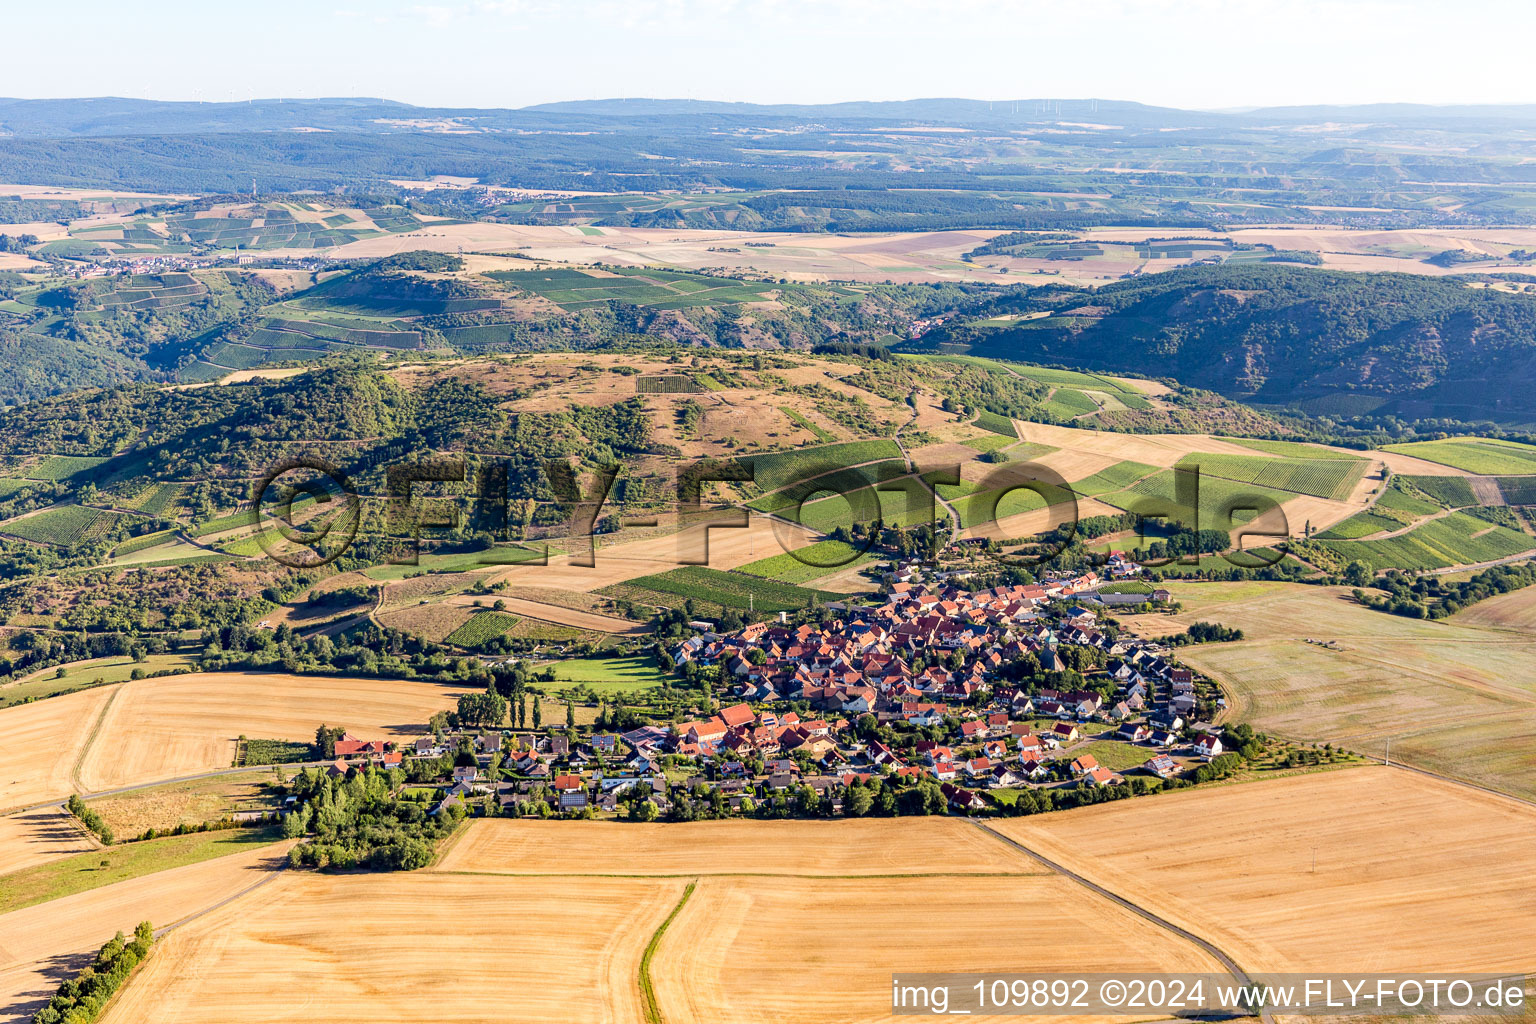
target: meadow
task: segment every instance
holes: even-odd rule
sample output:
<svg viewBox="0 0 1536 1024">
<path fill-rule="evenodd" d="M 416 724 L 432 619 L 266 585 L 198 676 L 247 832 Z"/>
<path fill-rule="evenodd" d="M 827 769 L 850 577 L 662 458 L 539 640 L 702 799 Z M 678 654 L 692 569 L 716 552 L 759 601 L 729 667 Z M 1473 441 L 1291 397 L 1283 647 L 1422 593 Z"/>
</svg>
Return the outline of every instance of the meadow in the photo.
<svg viewBox="0 0 1536 1024">
<path fill-rule="evenodd" d="M 635 693 L 648 688 L 671 685 L 675 680 L 658 668 L 653 657 L 647 655 L 569 660 L 555 663 L 555 682 L 580 684 L 602 695 Z"/>
</svg>

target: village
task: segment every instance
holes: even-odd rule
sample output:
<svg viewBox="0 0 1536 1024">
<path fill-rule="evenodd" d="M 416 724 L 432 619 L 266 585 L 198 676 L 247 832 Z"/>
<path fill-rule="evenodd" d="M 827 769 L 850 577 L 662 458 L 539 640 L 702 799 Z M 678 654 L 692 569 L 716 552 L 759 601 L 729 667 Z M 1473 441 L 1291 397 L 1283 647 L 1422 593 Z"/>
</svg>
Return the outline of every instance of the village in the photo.
<svg viewBox="0 0 1536 1024">
<path fill-rule="evenodd" d="M 814 623 L 757 622 L 727 634 L 696 620 L 693 634 L 664 654 L 684 680 L 718 680 L 723 706 L 706 716 L 624 729 L 444 730 L 403 747 L 345 736 L 326 770 L 338 776 L 369 763 L 388 768 L 424 762 L 443 766 L 434 814 L 461 807 L 465 813 L 585 816 L 621 813 L 644 820 L 735 814 L 831 815 L 871 813 L 861 787 L 909 793 L 900 813 L 1006 813 L 1028 791 L 1067 805 L 1179 784 L 1226 752 L 1222 728 L 1211 723 L 1225 703 L 1214 683 L 1173 661 L 1168 648 L 1105 623 L 1103 599 L 1128 596 L 1095 592 L 1106 581 L 1134 574 L 1138 567 L 1116 557 L 1103 571 L 971 592 L 942 581 L 923 582 L 919 566 L 898 566 L 887 576 L 883 604 L 863 607 L 831 606 Z M 1165 590 L 1135 599 L 1167 602 Z"/>
</svg>

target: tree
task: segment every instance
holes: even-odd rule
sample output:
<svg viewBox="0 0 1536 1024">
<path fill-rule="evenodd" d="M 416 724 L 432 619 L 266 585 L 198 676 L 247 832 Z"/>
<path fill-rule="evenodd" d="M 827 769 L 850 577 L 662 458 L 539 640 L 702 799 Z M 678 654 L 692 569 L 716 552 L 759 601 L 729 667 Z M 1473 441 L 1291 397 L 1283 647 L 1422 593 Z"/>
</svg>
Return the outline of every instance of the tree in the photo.
<svg viewBox="0 0 1536 1024">
<path fill-rule="evenodd" d="M 1348 563 L 1344 570 L 1342 578 L 1345 585 L 1353 587 L 1363 587 L 1369 585 L 1374 580 L 1374 574 L 1369 566 L 1364 562 L 1357 559 Z"/>
<path fill-rule="evenodd" d="M 536 693 L 533 698 L 532 707 L 532 728 L 536 730 L 542 727 L 542 713 L 540 696 Z"/>
<path fill-rule="evenodd" d="M 506 715 L 506 700 L 492 691 L 481 693 L 471 693 L 462 695 L 458 701 L 457 712 L 460 722 L 467 727 L 499 724 Z"/>
<path fill-rule="evenodd" d="M 568 729 L 574 729 L 575 725 L 575 719 L 574 706 L 572 701 L 568 699 L 566 702 L 566 724 Z"/>
</svg>

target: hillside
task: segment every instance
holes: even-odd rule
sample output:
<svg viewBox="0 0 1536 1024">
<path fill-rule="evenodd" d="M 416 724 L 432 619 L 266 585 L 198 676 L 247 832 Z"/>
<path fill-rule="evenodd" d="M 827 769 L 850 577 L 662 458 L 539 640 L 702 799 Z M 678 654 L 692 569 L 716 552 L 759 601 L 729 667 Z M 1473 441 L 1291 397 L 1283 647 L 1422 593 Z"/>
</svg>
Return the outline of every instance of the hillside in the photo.
<svg viewBox="0 0 1536 1024">
<path fill-rule="evenodd" d="M 917 351 L 956 352 L 1161 376 L 1262 404 L 1297 407 L 1319 415 L 1395 414 L 1404 418 L 1443 417 L 1522 424 L 1536 420 L 1536 400 L 1527 385 L 1536 372 L 1536 298 L 1529 284 L 1514 284 L 1511 290 L 1473 286 L 1467 278 L 1384 274 L 1344 274 L 1285 266 L 1225 266 L 1184 268 L 1110 284 L 1094 291 L 1055 286 L 998 299 L 987 314 L 1036 314 L 1033 319 L 953 322 L 902 347 Z"/>
</svg>

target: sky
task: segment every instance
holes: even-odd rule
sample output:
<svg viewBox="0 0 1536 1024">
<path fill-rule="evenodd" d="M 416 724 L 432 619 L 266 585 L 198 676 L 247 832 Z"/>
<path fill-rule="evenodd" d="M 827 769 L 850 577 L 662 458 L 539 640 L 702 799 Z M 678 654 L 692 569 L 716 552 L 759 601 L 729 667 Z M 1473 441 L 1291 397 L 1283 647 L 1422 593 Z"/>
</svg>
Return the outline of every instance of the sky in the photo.
<svg viewBox="0 0 1536 1024">
<path fill-rule="evenodd" d="M 7 2 L 0 12 L 9 45 L 0 72 L 0 97 L 114 96 L 219 102 L 255 98 L 373 96 L 428 106 L 515 107 L 560 100 L 639 97 L 806 103 L 947 96 L 986 99 L 1093 97 L 1199 109 L 1322 103 L 1508 103 L 1536 101 L 1536 77 L 1527 72 L 1536 5 L 1527 0 L 1015 0 L 432 0 L 264 0 L 245 4 L 180 0 L 73 0 L 65 5 Z"/>
</svg>

